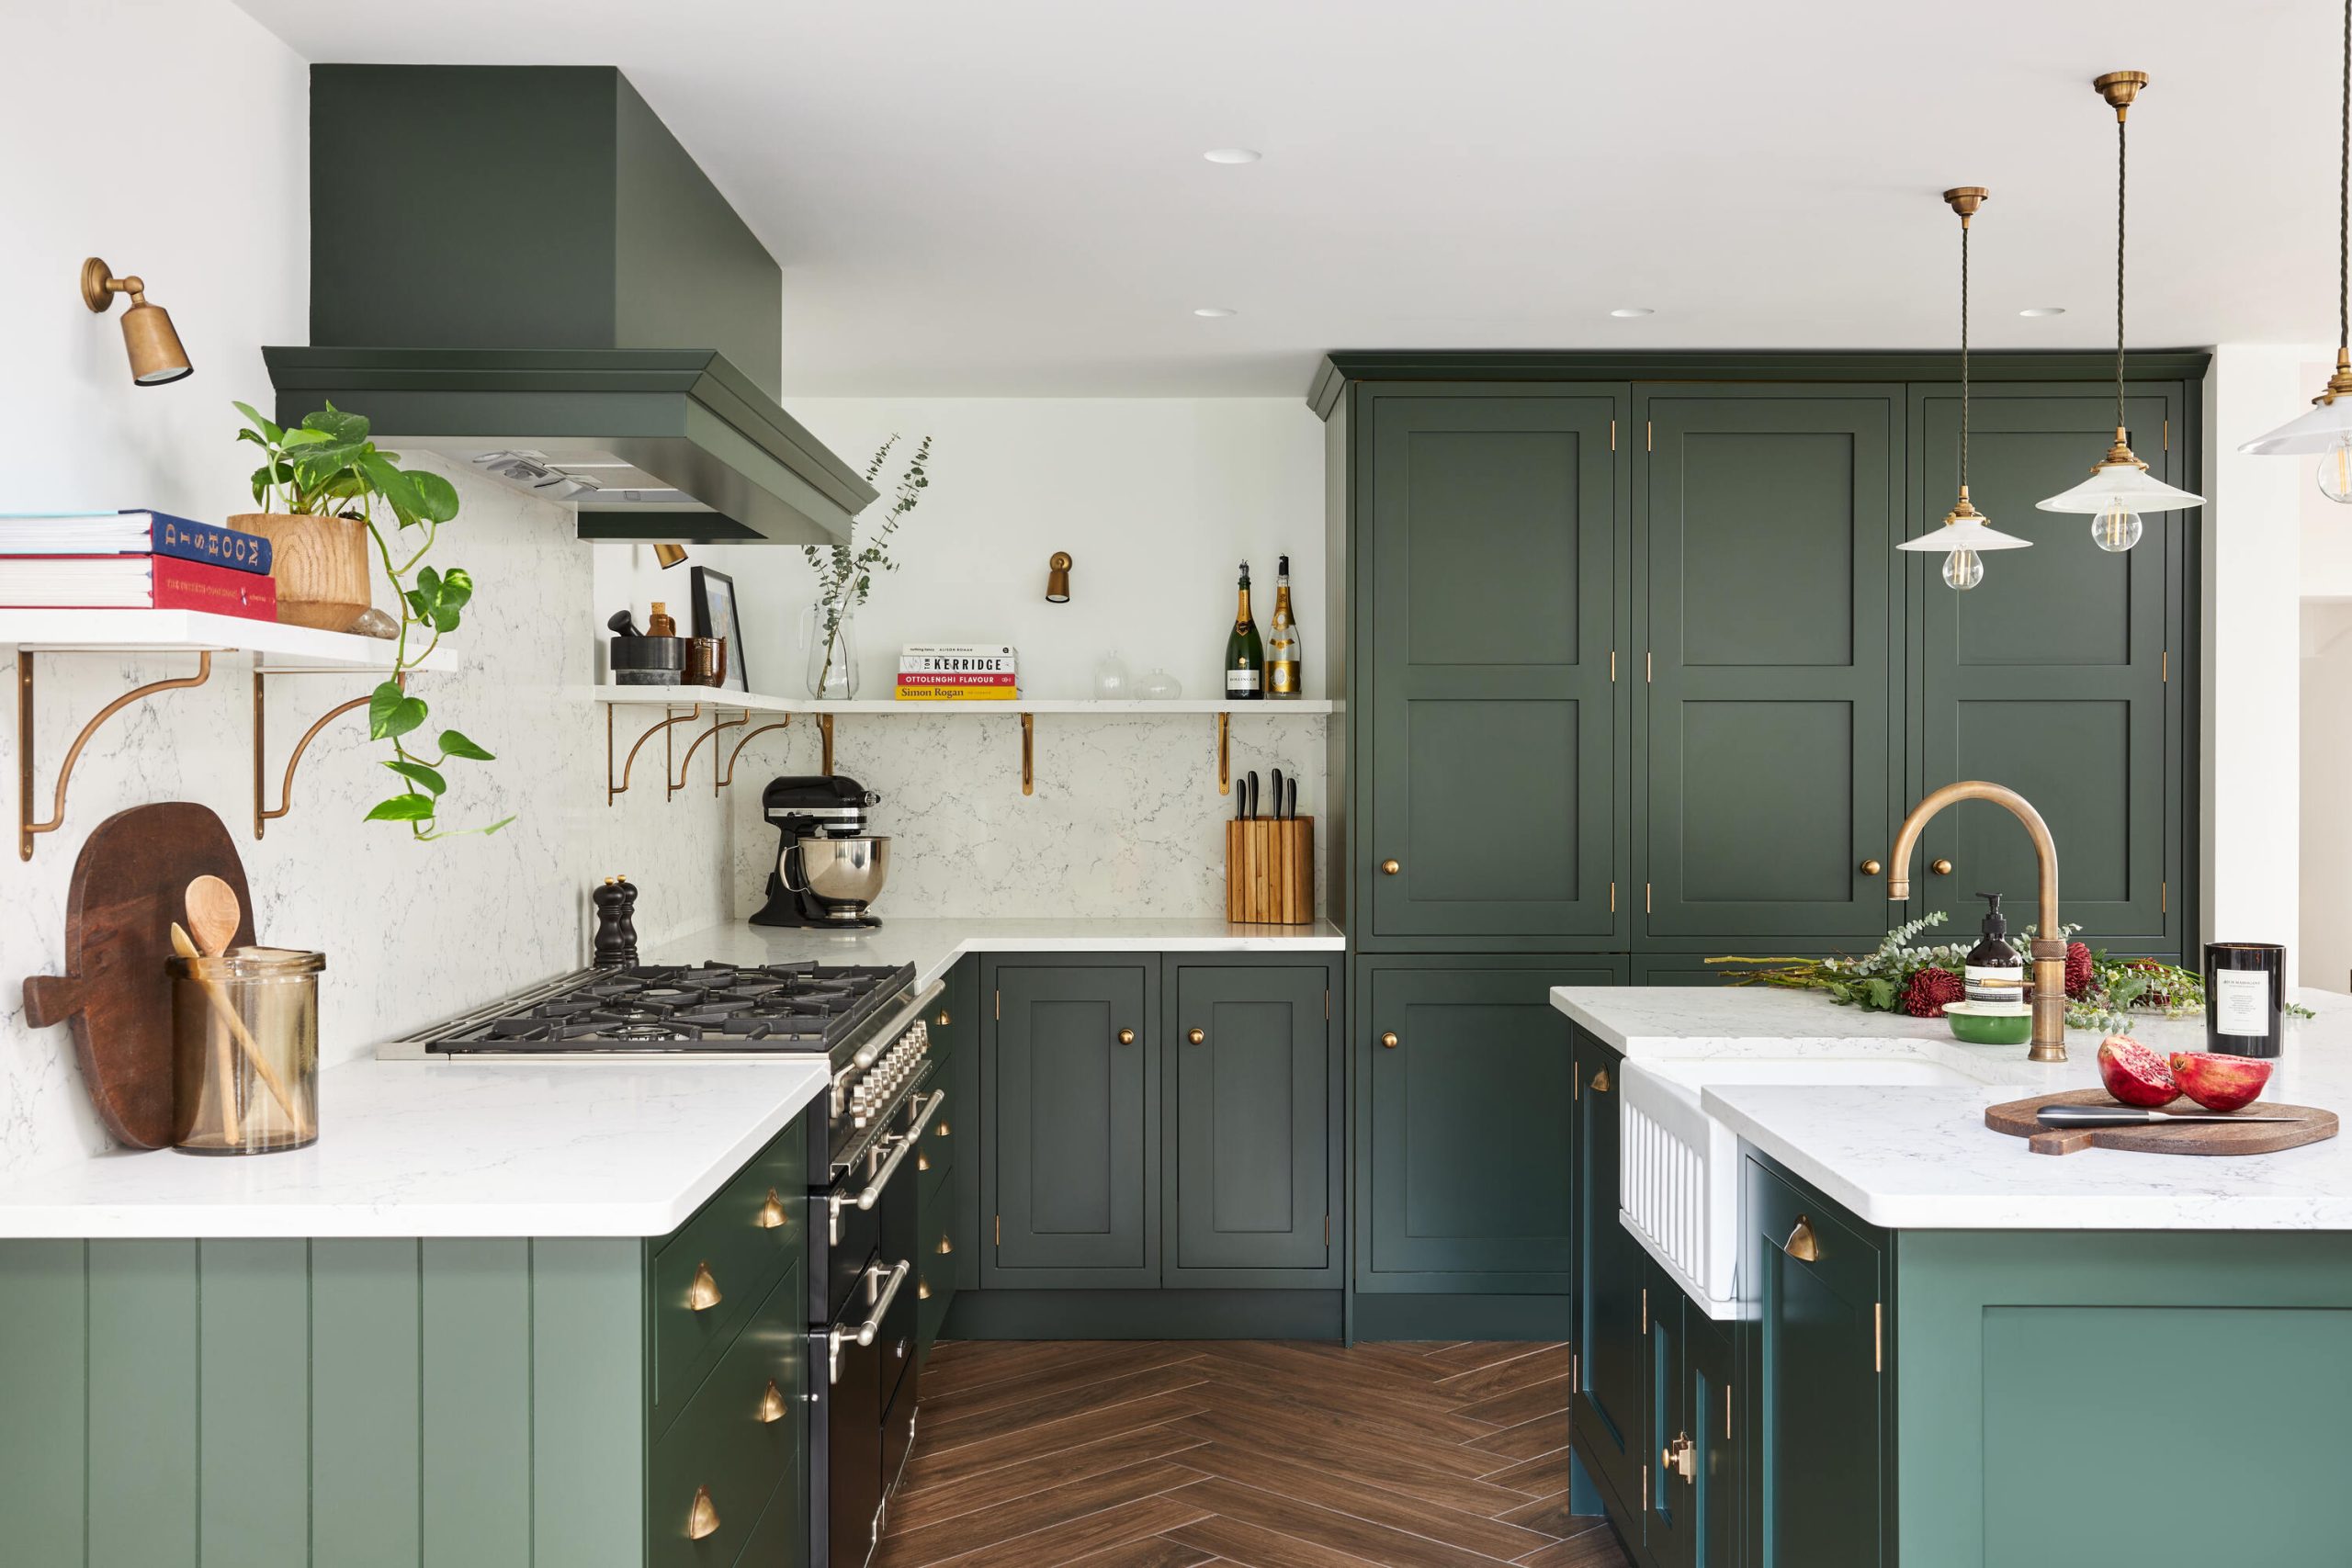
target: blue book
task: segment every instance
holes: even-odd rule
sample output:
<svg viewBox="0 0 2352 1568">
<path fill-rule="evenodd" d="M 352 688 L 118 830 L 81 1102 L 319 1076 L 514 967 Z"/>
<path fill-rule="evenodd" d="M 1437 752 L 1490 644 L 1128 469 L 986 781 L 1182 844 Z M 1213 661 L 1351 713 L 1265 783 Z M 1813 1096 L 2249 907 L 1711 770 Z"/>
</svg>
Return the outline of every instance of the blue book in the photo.
<svg viewBox="0 0 2352 1568">
<path fill-rule="evenodd" d="M 146 509 L 113 512 L 0 514 L 0 556 L 94 557 L 125 555 L 161 555 L 254 574 L 267 574 L 272 562 L 271 541 L 259 536 Z"/>
</svg>

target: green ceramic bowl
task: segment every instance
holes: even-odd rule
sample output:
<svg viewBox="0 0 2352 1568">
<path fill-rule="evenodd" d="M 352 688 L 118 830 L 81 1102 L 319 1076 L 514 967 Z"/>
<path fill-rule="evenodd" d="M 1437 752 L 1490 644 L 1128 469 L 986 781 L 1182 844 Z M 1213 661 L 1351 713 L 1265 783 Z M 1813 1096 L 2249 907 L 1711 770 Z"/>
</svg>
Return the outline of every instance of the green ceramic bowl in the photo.
<svg viewBox="0 0 2352 1568">
<path fill-rule="evenodd" d="M 1944 1013 L 1953 1036 L 1963 1043 L 1992 1045 L 2025 1044 L 2031 1037 L 2031 1015 L 2030 1010 L 2016 1004 L 1964 1002 L 1947 1005 Z"/>
</svg>

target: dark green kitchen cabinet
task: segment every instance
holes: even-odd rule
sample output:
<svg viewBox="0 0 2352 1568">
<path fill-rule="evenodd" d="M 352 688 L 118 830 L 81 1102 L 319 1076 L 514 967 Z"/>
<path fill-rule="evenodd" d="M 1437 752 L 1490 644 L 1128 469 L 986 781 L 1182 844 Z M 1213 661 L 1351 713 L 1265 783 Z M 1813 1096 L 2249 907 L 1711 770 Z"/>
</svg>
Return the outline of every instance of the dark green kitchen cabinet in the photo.
<svg viewBox="0 0 2352 1568">
<path fill-rule="evenodd" d="M 1940 556 L 1917 556 L 1912 590 L 1918 605 L 1918 690 L 1910 707 L 1916 795 L 1959 779 L 1986 779 L 2018 788 L 2047 819 L 2060 851 L 2062 917 L 2102 942 L 2180 942 L 2171 896 L 2187 786 L 2175 664 L 2184 549 L 2194 512 L 2144 513 L 2144 537 L 2129 552 L 2110 554 L 2096 547 L 2087 515 L 2037 512 L 2034 502 L 2078 483 L 2112 438 L 2117 413 L 2111 394 L 2008 383 L 1975 388 L 1972 423 L 1971 497 L 1998 528 L 2033 541 L 2030 550 L 1988 554 L 1981 585 L 1955 593 L 1940 582 Z M 2003 891 L 2017 924 L 2030 919 L 2037 866 L 2019 825 L 2001 807 L 1969 801 L 1946 811 L 1926 829 L 1919 860 L 1951 863 L 1949 879 L 1915 866 L 1915 882 L 1927 904 L 1963 919 L 1976 889 Z M 1912 387 L 1911 533 L 1936 528 L 1956 495 L 1960 406 L 1957 385 Z M 2136 450 L 2154 476 L 2177 486 L 2188 479 L 2183 391 L 2172 386 L 2135 389 L 2125 408 Z"/>
<path fill-rule="evenodd" d="M 1570 1130 L 1573 1288 L 1569 1329 L 1576 1368 L 1569 1418 L 1576 1450 L 1629 1514 L 1640 1513 L 1645 1427 L 1645 1309 L 1643 1292 L 1648 1267 L 1646 1256 L 1619 1221 L 1621 1055 L 1580 1028 L 1573 1030 Z"/>
<path fill-rule="evenodd" d="M 1635 482 L 1645 541 L 1634 603 L 1645 674 L 1638 704 L 1645 743 L 1634 757 L 1634 795 L 1645 864 L 1644 932 L 1656 936 L 1840 936 L 1883 929 L 1887 906 L 1882 884 L 1860 865 L 1884 853 L 1904 782 L 1895 716 L 1900 686 L 1894 586 L 1903 392 L 1899 385 L 1830 388 L 1636 389 L 1647 448 Z"/>
<path fill-rule="evenodd" d="M 951 969 L 944 990 L 926 1015 L 932 1073 L 922 1092 L 940 1096 L 921 1137 L 915 1157 L 918 1199 L 916 1278 L 919 1356 L 926 1359 L 959 1290 L 977 1284 L 978 1256 L 975 1225 L 978 1110 L 978 1022 L 973 1000 L 977 987 L 977 960 L 967 958 Z"/>
<path fill-rule="evenodd" d="M 1747 1446 L 1736 1431 L 1742 1401 L 1737 1393 L 1740 1324 L 1713 1319 L 1687 1297 L 1682 1298 L 1684 1371 L 1681 1388 L 1690 1448 L 1687 1458 L 1677 1453 L 1678 1478 L 1684 1486 L 1684 1568 L 1740 1568 L 1744 1562 L 1745 1518 L 1744 1490 L 1747 1470 Z M 1677 1438 L 1686 1436 L 1686 1428 L 1678 1425 Z"/>
<path fill-rule="evenodd" d="M 1553 949 L 1608 945 L 1626 929 L 1616 889 L 1625 875 L 1619 759 L 1625 709 L 1616 680 L 1630 507 L 1630 453 L 1614 449 L 1629 409 L 1623 386 L 1370 388 L 1364 400 L 1365 607 L 1357 658 L 1374 745 L 1360 753 L 1363 807 L 1352 830 L 1359 951 Z"/>
<path fill-rule="evenodd" d="M 1334 1288 L 1330 1228 L 1338 1189 L 1339 1067 L 1329 1017 L 1335 970 L 1324 963 L 1263 964 L 1170 954 L 1164 961 L 1162 1283 L 1251 1288 Z"/>
<path fill-rule="evenodd" d="M 1886 1259 L 1882 1237 L 1751 1154 L 1744 1164 L 1742 1268 L 1754 1317 L 1743 1384 L 1751 1391 L 1746 1439 L 1751 1455 L 1748 1568 L 1874 1568 L 1892 1560 L 1889 1453 L 1893 1403 L 1885 1373 L 1892 1349 L 1885 1337 Z"/>
<path fill-rule="evenodd" d="M 992 1232 L 981 1271 L 982 1286 L 1020 1288 L 1156 1286 L 1159 1281 L 1158 962 L 1125 956 L 1094 960 L 1071 955 L 1048 964 L 1013 961 L 984 963 L 981 977 L 989 1000 L 982 1114 L 989 1132 L 982 1164 L 982 1200 Z"/>
<path fill-rule="evenodd" d="M 1569 1022 L 1547 1000 L 1552 986 L 1621 984 L 1615 965 L 1366 958 L 1359 965 L 1368 976 L 1368 1006 L 1358 1024 L 1358 1291 L 1566 1294 L 1570 1285 L 1570 1120 L 1574 1111 Z"/>
</svg>

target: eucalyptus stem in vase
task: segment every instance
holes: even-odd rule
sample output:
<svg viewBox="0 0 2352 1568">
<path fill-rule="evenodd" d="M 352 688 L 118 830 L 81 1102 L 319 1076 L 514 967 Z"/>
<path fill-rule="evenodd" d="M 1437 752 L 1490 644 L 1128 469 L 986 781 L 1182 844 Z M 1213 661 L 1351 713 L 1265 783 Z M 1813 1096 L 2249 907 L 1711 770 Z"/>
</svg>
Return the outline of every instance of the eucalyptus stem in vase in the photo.
<svg viewBox="0 0 2352 1568">
<path fill-rule="evenodd" d="M 928 434 L 922 439 L 895 482 L 893 502 L 862 543 L 854 518 L 847 539 L 827 547 L 803 546 L 804 557 L 818 577 L 818 597 L 811 610 L 806 640 L 810 644 L 811 696 L 854 695 L 854 678 L 847 638 L 847 623 L 854 611 L 867 603 L 875 573 L 896 571 L 899 563 L 890 555 L 890 540 L 907 515 L 916 507 L 929 483 L 928 468 L 933 440 Z M 895 433 L 878 447 L 863 475 L 869 484 L 877 482 L 901 437 Z M 844 671 L 836 693 L 836 665 Z"/>
</svg>

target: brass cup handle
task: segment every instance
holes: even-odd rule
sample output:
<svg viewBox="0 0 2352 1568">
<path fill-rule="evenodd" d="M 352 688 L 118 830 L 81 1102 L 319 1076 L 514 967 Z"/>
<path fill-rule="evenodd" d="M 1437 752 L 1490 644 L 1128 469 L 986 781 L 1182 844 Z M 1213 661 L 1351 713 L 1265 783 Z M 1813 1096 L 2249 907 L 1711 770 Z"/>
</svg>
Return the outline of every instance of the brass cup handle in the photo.
<svg viewBox="0 0 2352 1568">
<path fill-rule="evenodd" d="M 1792 1258 L 1801 1262 L 1813 1263 L 1820 1258 L 1820 1250 L 1816 1235 L 1810 1224 L 1808 1216 L 1801 1215 L 1782 1246 L 1782 1250 Z"/>
<path fill-rule="evenodd" d="M 917 1292 L 918 1300 L 926 1301 L 932 1299 L 932 1292 L 930 1284 L 926 1281 L 919 1280 Z"/>
<path fill-rule="evenodd" d="M 943 1121 L 933 1129 L 935 1136 L 944 1137 L 951 1135 L 951 1129 L 950 1124 Z"/>
<path fill-rule="evenodd" d="M 771 1188 L 755 1219 L 757 1228 L 771 1229 L 783 1227 L 786 1222 L 786 1213 L 777 1189 Z"/>
<path fill-rule="evenodd" d="M 1394 1049 L 1399 1045 L 1399 1037 L 1395 1032 L 1385 1032 L 1379 1038 L 1379 1043 L 1384 1048 Z"/>
<path fill-rule="evenodd" d="M 1122 1044 L 1131 1044 L 1135 1042 L 1136 1036 L 1135 1031 L 1131 1028 L 1123 1028 L 1117 1032 L 1117 1042 Z"/>
<path fill-rule="evenodd" d="M 1590 1082 L 1590 1087 L 1596 1093 L 1607 1093 L 1611 1088 L 1611 1082 L 1607 1068 L 1597 1071 Z"/>
<path fill-rule="evenodd" d="M 716 1533 L 720 1527 L 720 1520 L 707 1486 L 698 1486 L 691 1505 L 686 1532 L 690 1540 L 701 1540 Z"/>
<path fill-rule="evenodd" d="M 1928 863 L 1928 869 L 1936 875 L 1950 875 L 1953 869 L 1953 862 L 1944 858 L 1935 858 Z"/>
<path fill-rule="evenodd" d="M 772 1424 L 783 1418 L 786 1409 L 786 1401 L 776 1382 L 772 1379 L 767 1382 L 757 1409 L 757 1419 L 763 1424 Z"/>
<path fill-rule="evenodd" d="M 943 1027 L 947 1026 L 951 1023 L 951 1015 L 944 1010 L 938 1014 L 936 1021 L 938 1025 Z"/>
<path fill-rule="evenodd" d="M 1400 863 L 1392 857 L 1382 861 L 1380 868 L 1384 874 L 1394 876 L 1399 874 L 1401 870 Z"/>
<path fill-rule="evenodd" d="M 697 1314 L 719 1304 L 723 1298 L 713 1274 L 707 1261 L 701 1261 L 698 1265 L 689 1288 L 687 1301 L 690 1310 Z"/>
<path fill-rule="evenodd" d="M 1695 1445 L 1686 1433 L 1680 1434 L 1661 1451 L 1661 1469 L 1663 1472 L 1677 1474 L 1687 1483 L 1695 1478 Z"/>
<path fill-rule="evenodd" d="M 1863 875 L 1873 876 L 1880 875 L 1883 868 L 1881 860 L 1873 858 L 1862 860 L 1860 864 L 1860 871 Z"/>
<path fill-rule="evenodd" d="M 1205 1038 L 1205 1031 L 1195 1026 L 1188 1031 L 1187 1038 L 1190 1043 L 1195 1044 L 1202 1043 Z"/>
</svg>

